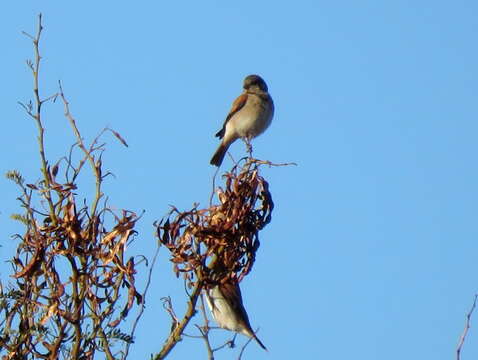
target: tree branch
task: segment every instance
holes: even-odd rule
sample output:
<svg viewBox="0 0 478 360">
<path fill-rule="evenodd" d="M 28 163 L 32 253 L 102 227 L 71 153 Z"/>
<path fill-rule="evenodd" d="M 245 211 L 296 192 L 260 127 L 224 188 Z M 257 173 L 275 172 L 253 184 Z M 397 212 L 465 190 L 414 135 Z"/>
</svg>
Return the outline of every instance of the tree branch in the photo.
<svg viewBox="0 0 478 360">
<path fill-rule="evenodd" d="M 187 310 L 181 322 L 177 324 L 173 331 L 171 332 L 162 349 L 160 353 L 156 355 L 153 359 L 158 360 L 164 359 L 181 339 L 181 335 L 191 319 L 196 313 L 196 304 L 202 290 L 203 285 L 201 280 L 198 280 L 190 296 Z"/>
<path fill-rule="evenodd" d="M 465 341 L 469 328 L 470 330 L 471 317 L 476 307 L 477 302 L 478 294 L 475 294 L 473 303 L 471 308 L 469 312 L 467 313 L 466 318 L 465 326 L 459 341 L 456 352 L 456 360 L 460 360 L 461 356 L 461 351 Z"/>
</svg>

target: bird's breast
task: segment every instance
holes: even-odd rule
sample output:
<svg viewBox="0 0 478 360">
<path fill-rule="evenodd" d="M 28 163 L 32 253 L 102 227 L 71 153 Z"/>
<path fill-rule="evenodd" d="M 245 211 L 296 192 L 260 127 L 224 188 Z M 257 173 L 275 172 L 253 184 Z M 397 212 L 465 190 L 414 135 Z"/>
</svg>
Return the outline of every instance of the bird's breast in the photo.
<svg viewBox="0 0 478 360">
<path fill-rule="evenodd" d="M 207 291 L 206 299 L 209 307 L 215 320 L 221 328 L 233 331 L 239 332 L 243 332 L 243 326 L 241 325 L 241 321 L 238 317 L 238 315 L 227 301 L 220 292 L 217 286 Z"/>
<path fill-rule="evenodd" d="M 247 138 L 245 137 L 252 138 L 256 137 L 266 130 L 270 124 L 272 120 L 274 110 L 272 101 L 263 98 L 256 95 L 250 94 L 246 103 L 243 108 L 239 111 L 229 120 L 228 125 L 234 129 L 234 131 L 238 137 Z"/>
</svg>

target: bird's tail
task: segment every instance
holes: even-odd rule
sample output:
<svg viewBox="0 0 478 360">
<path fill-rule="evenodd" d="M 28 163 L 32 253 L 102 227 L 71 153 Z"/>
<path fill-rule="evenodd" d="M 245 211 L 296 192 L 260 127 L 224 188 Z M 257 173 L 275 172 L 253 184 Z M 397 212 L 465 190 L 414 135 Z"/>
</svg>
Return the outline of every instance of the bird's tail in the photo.
<svg viewBox="0 0 478 360">
<path fill-rule="evenodd" d="M 265 350 L 268 351 L 266 347 L 264 345 L 254 333 L 253 339 L 254 338 L 259 345 Z"/>
<path fill-rule="evenodd" d="M 211 159 L 210 164 L 218 167 L 221 165 L 225 155 L 227 151 L 229 146 L 224 144 L 225 143 L 221 143 Z"/>
</svg>

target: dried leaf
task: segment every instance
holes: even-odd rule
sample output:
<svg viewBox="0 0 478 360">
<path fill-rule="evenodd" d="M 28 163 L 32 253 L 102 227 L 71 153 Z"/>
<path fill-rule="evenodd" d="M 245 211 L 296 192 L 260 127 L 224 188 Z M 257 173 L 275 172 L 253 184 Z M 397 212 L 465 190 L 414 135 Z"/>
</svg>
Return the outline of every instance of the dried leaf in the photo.
<svg viewBox="0 0 478 360">
<path fill-rule="evenodd" d="M 59 162 L 57 162 L 53 167 L 51 171 L 51 172 L 53 179 L 55 178 L 58 172 L 59 168 Z"/>
<path fill-rule="evenodd" d="M 58 303 L 55 302 L 49 307 L 47 312 L 40 322 L 41 325 L 45 325 L 48 320 L 53 316 L 57 314 L 58 310 Z"/>
<path fill-rule="evenodd" d="M 31 275 L 39 266 L 40 263 L 43 257 L 44 252 L 44 248 L 39 245 L 36 249 L 34 255 L 26 266 L 19 272 L 11 276 L 18 279 L 19 278 Z"/>
<path fill-rule="evenodd" d="M 108 128 L 108 130 L 112 132 L 115 137 L 125 146 L 128 147 L 128 145 L 121 135 L 117 132 L 112 129 Z"/>
</svg>

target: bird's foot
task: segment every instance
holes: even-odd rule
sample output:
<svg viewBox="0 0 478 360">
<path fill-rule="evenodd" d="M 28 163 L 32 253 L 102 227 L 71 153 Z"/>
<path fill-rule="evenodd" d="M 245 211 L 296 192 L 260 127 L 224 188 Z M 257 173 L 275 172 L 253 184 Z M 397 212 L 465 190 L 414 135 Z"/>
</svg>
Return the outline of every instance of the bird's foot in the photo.
<svg viewBox="0 0 478 360">
<path fill-rule="evenodd" d="M 252 154 L 253 150 L 251 142 L 249 138 L 245 138 L 245 141 L 244 139 L 246 146 L 246 150 L 249 155 L 250 158 L 252 158 Z"/>
</svg>

